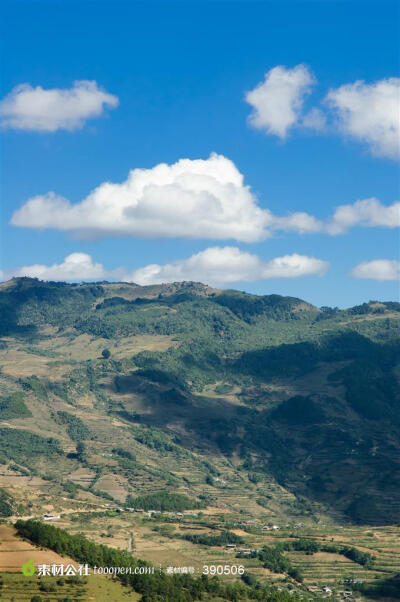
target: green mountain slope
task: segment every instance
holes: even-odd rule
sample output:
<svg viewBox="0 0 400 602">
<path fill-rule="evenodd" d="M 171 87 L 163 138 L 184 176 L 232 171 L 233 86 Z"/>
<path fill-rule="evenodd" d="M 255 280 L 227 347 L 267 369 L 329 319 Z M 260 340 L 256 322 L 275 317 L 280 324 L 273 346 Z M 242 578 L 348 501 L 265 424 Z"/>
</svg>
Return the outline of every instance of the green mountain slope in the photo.
<svg viewBox="0 0 400 602">
<path fill-rule="evenodd" d="M 107 496 L 119 500 L 166 490 L 179 491 L 199 502 L 274 516 L 326 518 L 373 524 L 390 524 L 400 522 L 400 452 L 399 345 L 400 303 L 371 302 L 346 310 L 317 308 L 297 298 L 274 295 L 260 297 L 235 291 L 220 291 L 195 282 L 143 287 L 126 283 L 64 284 L 19 278 L 0 285 L 0 458 L 4 466 L 6 489 L 7 475 L 28 473 L 47 480 L 40 496 L 33 492 L 30 502 L 37 509 L 49 495 L 104 501 Z M 24 445 L 14 444 L 22 430 Z M 111 474 L 119 485 L 108 486 Z M 10 489 L 18 503 L 18 489 Z M 79 479 L 83 468 L 89 476 Z"/>
</svg>

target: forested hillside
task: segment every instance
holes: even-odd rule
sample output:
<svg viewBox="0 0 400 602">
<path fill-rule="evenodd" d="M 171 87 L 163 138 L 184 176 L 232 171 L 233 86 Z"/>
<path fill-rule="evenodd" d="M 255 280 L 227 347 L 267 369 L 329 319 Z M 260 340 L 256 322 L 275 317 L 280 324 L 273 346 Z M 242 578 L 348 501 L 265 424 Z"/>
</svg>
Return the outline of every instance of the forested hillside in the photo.
<svg viewBox="0 0 400 602">
<path fill-rule="evenodd" d="M 376 525 L 400 522 L 400 451 L 399 346 L 400 303 L 372 301 L 349 309 L 317 308 L 297 298 L 270 295 L 261 297 L 234 291 L 221 291 L 193 282 L 144 287 L 125 283 L 63 284 L 20 278 L 0 284 L 0 416 L 1 426 L 0 460 L 4 466 L 2 484 L 12 499 L 13 510 L 22 514 L 28 510 L 11 476 L 35 476 L 46 481 L 51 496 L 67 495 L 95 500 L 136 498 L 161 492 L 180 492 L 193 499 L 193 508 L 210 503 L 238 510 L 244 501 L 239 492 L 247 492 L 254 512 L 267 510 L 272 516 L 329 516 L 339 520 Z M 32 490 L 28 505 L 38 509 L 45 499 Z M 107 475 L 118 475 L 119 485 L 113 489 L 107 485 Z M 85 481 L 75 477 L 81 468 L 92 476 Z"/>
</svg>

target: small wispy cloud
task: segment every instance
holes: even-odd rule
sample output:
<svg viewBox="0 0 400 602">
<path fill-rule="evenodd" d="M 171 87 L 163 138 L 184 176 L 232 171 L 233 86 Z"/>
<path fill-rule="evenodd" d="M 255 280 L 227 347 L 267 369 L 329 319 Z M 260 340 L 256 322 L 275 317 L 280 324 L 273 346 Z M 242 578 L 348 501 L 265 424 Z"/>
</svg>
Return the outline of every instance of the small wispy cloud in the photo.
<svg viewBox="0 0 400 602">
<path fill-rule="evenodd" d="M 366 261 L 361 263 L 354 267 L 351 273 L 352 276 L 359 279 L 372 279 L 378 281 L 392 281 L 400 279 L 400 262 L 395 260 L 383 259 L 376 259 L 378 260 Z"/>
<path fill-rule="evenodd" d="M 117 107 L 119 103 L 117 96 L 109 93 L 99 87 L 96 81 L 87 81 L 75 81 L 72 87 L 67 89 L 45 89 L 40 86 L 33 87 L 29 84 L 22 84 L 14 88 L 0 103 L 0 123 L 3 128 L 44 132 L 54 132 L 58 130 L 75 130 L 83 127 L 86 120 L 100 116 L 106 107 L 113 108 Z"/>
<path fill-rule="evenodd" d="M 290 129 L 300 122 L 304 99 L 310 92 L 312 87 L 316 82 L 315 78 L 310 69 L 305 65 L 298 65 L 292 69 L 288 69 L 283 66 L 276 66 L 266 73 L 264 81 L 260 83 L 252 90 L 246 93 L 245 100 L 254 108 L 249 118 L 249 122 L 253 127 L 277 136 L 281 139 L 285 139 Z"/>
<path fill-rule="evenodd" d="M 326 104 L 335 111 L 335 123 L 336 131 L 340 134 L 364 142 L 369 146 L 371 153 L 377 156 L 395 159 L 400 158 L 400 78 L 394 77 L 367 84 L 361 80 L 330 90 L 325 99 Z"/>
<path fill-rule="evenodd" d="M 215 285 L 223 285 L 238 282 L 252 282 L 276 278 L 293 278 L 310 275 L 323 275 L 330 265 L 325 261 L 312 257 L 296 254 L 282 256 L 266 261 L 255 254 L 245 252 L 236 247 L 211 247 L 186 259 L 162 265 L 152 264 L 133 271 L 128 279 L 141 284 L 151 284 L 174 281 L 196 280 Z"/>
<path fill-rule="evenodd" d="M 44 280 L 65 281 L 98 280 L 111 276 L 111 272 L 107 272 L 101 263 L 94 262 L 89 254 L 76 252 L 69 255 L 59 264 L 55 263 L 51 265 L 36 264 L 23 266 L 16 269 L 6 276 L 27 276 Z"/>
</svg>

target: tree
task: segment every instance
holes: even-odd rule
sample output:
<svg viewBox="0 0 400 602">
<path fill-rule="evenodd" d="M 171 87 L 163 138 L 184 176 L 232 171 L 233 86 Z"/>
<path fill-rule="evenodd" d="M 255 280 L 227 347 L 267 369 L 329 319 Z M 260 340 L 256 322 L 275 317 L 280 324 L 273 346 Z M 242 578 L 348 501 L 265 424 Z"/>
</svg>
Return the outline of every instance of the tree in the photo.
<svg viewBox="0 0 400 602">
<path fill-rule="evenodd" d="M 77 443 L 76 450 L 78 458 L 82 461 L 85 459 L 86 445 L 81 441 Z"/>
<path fill-rule="evenodd" d="M 104 359 L 108 359 L 111 355 L 111 353 L 109 349 L 108 348 L 104 348 L 102 352 L 102 356 Z"/>
</svg>

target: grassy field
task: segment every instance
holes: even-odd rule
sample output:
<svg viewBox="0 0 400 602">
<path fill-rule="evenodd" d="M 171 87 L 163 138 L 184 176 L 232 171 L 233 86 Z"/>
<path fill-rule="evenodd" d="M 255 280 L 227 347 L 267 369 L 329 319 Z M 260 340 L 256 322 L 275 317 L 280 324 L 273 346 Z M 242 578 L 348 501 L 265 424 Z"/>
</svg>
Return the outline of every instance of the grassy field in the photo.
<svg viewBox="0 0 400 602">
<path fill-rule="evenodd" d="M 12 573 L 0 572 L 2 586 L 0 590 L 1 595 L 0 599 L 5 602 L 29 602 L 34 595 L 39 596 L 42 601 L 60 602 L 67 600 L 73 601 L 78 600 L 84 602 L 121 602 L 125 601 L 138 602 L 141 596 L 124 587 L 118 582 L 106 577 L 92 575 L 82 579 L 80 583 L 70 583 L 66 577 L 62 584 L 57 583 L 58 579 L 50 577 L 41 579 L 36 577 L 24 577 L 18 574 Z"/>
</svg>

